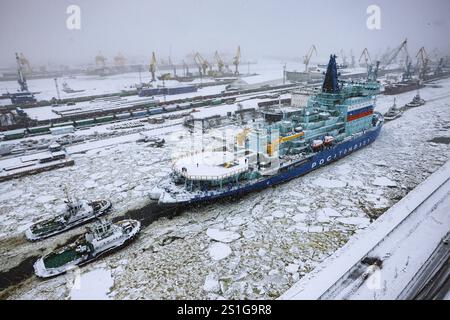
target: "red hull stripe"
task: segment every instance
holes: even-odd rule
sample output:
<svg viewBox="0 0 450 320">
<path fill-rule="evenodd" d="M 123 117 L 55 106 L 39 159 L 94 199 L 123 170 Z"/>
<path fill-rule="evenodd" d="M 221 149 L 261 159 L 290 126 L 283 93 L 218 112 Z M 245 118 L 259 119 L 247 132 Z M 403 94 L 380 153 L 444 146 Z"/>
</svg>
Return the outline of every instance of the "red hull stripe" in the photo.
<svg viewBox="0 0 450 320">
<path fill-rule="evenodd" d="M 373 110 L 369 110 L 358 114 L 353 115 L 349 115 L 347 118 L 347 121 L 351 121 L 373 114 Z"/>
</svg>

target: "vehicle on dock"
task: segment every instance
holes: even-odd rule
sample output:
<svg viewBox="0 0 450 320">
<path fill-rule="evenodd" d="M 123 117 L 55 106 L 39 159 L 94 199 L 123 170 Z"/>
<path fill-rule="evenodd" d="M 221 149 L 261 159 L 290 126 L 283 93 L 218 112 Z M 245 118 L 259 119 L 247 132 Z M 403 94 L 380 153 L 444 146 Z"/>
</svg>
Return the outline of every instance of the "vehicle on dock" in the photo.
<svg viewBox="0 0 450 320">
<path fill-rule="evenodd" d="M 331 55 L 321 90 L 296 93 L 295 103 L 289 107 L 275 105 L 262 112 L 263 118 L 253 122 L 251 128 L 246 128 L 229 143 L 224 140 L 224 146 L 208 151 L 194 152 L 174 160 L 172 173 L 148 193 L 150 198 L 162 206 L 190 205 L 225 198 L 236 197 L 282 183 L 286 182 L 346 156 L 369 145 L 376 140 L 384 122 L 383 116 L 374 110 L 377 96 L 380 92 L 380 84 L 372 74 L 363 82 L 338 82 L 336 56 Z"/>
<path fill-rule="evenodd" d="M 100 220 L 86 233 L 79 237 L 76 241 L 54 251 L 42 257 L 35 262 L 34 267 L 35 273 L 38 277 L 45 278 L 52 277 L 66 272 L 77 266 L 82 266 L 96 259 L 105 254 L 121 247 L 128 243 L 137 236 L 140 230 L 140 222 L 136 220 L 127 219 L 115 223 L 105 220 Z"/>
<path fill-rule="evenodd" d="M 389 109 L 383 116 L 386 122 L 389 121 L 391 121 L 398 118 L 402 116 L 403 112 L 400 107 L 399 109 L 396 104 L 396 100 L 394 97 L 394 102 L 392 106 Z"/>
<path fill-rule="evenodd" d="M 66 206 L 63 212 L 51 218 L 40 221 L 30 226 L 25 232 L 25 234 L 28 240 L 33 241 L 41 240 L 60 233 L 85 223 L 106 213 L 111 209 L 111 202 L 107 200 L 98 200 L 89 202 L 84 200 L 74 200 L 69 198 L 65 201 Z"/>
</svg>

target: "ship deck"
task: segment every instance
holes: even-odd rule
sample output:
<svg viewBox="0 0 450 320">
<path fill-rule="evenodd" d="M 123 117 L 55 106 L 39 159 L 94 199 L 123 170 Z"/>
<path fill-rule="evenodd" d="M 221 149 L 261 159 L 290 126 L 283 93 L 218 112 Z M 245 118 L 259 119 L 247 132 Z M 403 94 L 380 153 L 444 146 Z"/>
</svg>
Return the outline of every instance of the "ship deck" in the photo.
<svg viewBox="0 0 450 320">
<path fill-rule="evenodd" d="M 232 152 L 224 152 L 210 151 L 192 155 L 192 156 L 182 158 L 174 163 L 174 170 L 184 177 L 190 180 L 219 180 L 234 176 L 248 170 L 248 163 L 244 157 L 237 159 L 236 160 Z"/>
</svg>

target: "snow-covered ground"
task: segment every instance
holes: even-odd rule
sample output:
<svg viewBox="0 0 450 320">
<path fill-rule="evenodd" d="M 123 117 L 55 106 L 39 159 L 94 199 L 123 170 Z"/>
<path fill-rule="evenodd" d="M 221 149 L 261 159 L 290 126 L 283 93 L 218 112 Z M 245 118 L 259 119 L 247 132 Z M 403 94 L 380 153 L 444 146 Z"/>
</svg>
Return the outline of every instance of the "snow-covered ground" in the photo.
<svg viewBox="0 0 450 320">
<path fill-rule="evenodd" d="M 144 229 L 136 242 L 116 253 L 82 268 L 81 285 L 89 272 L 100 268 L 110 273 L 113 285 L 101 291 L 114 299 L 159 298 L 258 298 L 276 298 L 327 257 L 347 242 L 351 235 L 363 229 L 449 159 L 450 148 L 448 144 L 428 142 L 435 137 L 450 136 L 450 80 L 440 81 L 442 88 L 426 88 L 421 91 L 422 98 L 429 100 L 425 106 L 409 110 L 400 118 L 385 125 L 377 141 L 370 146 L 344 159 L 288 183 L 253 194 L 234 202 L 218 203 L 186 211 L 177 217 L 159 219 Z M 119 216 L 130 209 L 142 206 L 147 200 L 147 192 L 170 170 L 169 161 L 174 150 L 184 143 L 185 129 L 180 127 L 177 131 L 168 133 L 166 146 L 160 149 L 133 142 L 114 144 L 73 155 L 75 166 L 6 182 L 0 184 L 0 245 L 1 267 L 4 271 L 16 265 L 26 258 L 46 252 L 78 233 L 80 229 L 73 230 L 63 235 L 37 243 L 27 243 L 20 234 L 29 224 L 42 217 L 43 213 L 53 214 L 62 204 L 63 186 L 67 185 L 77 197 L 89 199 L 106 198 L 113 202 L 113 215 Z M 10 298 L 23 299 L 32 298 L 61 299 L 77 297 L 67 284 L 73 282 L 69 275 L 43 281 L 32 277 L 6 295 Z M 393 97 L 379 96 L 377 109 L 384 113 L 390 107 Z M 410 92 L 397 96 L 397 105 L 409 102 L 416 92 Z"/>
<path fill-rule="evenodd" d="M 66 77 L 58 78 L 60 97 L 63 99 L 110 93 L 116 93 L 122 90 L 131 90 L 135 89 L 135 85 L 139 83 L 139 73 L 135 72 L 103 77 L 82 75 L 71 77 Z M 240 72 L 245 75 L 247 72 L 259 74 L 257 75 L 244 78 L 247 83 L 254 83 L 283 78 L 283 65 L 281 62 L 268 60 L 269 61 L 261 61 L 257 64 L 245 65 L 241 65 Z M 49 78 L 47 79 L 31 79 L 27 80 L 29 90 L 33 92 L 38 92 L 35 97 L 39 100 L 48 100 L 54 97 L 57 97 L 57 93 L 54 79 Z M 0 93 L 11 92 L 16 92 L 18 88 L 17 81 L 0 81 Z M 224 87 L 223 85 L 219 91 L 217 88 L 211 89 L 207 87 L 199 90 L 199 94 L 205 95 L 220 92 Z M 65 93 L 62 89 L 62 85 L 65 81 L 73 90 L 86 90 L 82 92 L 72 93 Z M 147 83 L 151 81 L 151 76 L 149 72 L 142 72 L 141 75 L 142 82 Z M 185 94 L 172 96 L 178 98 L 194 96 L 197 94 Z M 178 81 L 166 81 L 164 85 L 179 85 Z M 302 64 L 293 62 L 287 65 L 293 67 L 300 68 Z M 1 99 L 0 105 L 10 104 L 10 99 Z M 214 79 L 206 78 L 202 82 L 210 82 Z M 196 79 L 193 83 L 200 83 L 200 79 Z"/>
<path fill-rule="evenodd" d="M 353 237 L 346 245 L 331 256 L 305 278 L 301 280 L 279 298 L 284 299 L 411 299 L 411 294 L 416 294 L 413 288 L 417 283 L 421 273 L 431 276 L 427 271 L 422 271 L 422 267 L 429 262 L 432 268 L 439 266 L 437 257 L 430 258 L 449 231 L 450 217 L 448 213 L 450 209 L 450 160 L 406 196 L 387 211 L 369 227 L 359 234 Z M 369 263 L 361 263 L 366 257 L 377 258 L 381 261 L 377 269 Z M 448 252 L 444 243 L 442 250 Z"/>
</svg>

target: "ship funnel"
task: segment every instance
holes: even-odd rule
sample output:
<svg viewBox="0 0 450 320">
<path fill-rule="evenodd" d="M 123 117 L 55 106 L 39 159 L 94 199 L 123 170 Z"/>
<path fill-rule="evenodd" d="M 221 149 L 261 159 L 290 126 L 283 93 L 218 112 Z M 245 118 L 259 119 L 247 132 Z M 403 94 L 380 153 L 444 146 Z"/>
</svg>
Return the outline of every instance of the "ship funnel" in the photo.
<svg viewBox="0 0 450 320">
<path fill-rule="evenodd" d="M 330 58 L 322 87 L 322 92 L 329 93 L 338 93 L 340 90 L 338 83 L 338 75 L 336 61 L 336 55 L 330 55 Z"/>
</svg>

